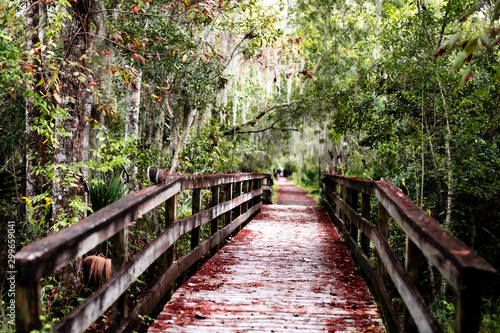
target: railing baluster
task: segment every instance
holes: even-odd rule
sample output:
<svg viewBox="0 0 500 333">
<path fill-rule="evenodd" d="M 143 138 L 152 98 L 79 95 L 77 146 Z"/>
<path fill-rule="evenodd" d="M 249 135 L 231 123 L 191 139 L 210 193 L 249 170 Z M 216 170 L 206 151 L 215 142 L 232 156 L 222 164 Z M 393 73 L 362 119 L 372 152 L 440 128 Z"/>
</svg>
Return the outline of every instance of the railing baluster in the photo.
<svg viewBox="0 0 500 333">
<path fill-rule="evenodd" d="M 232 194 L 233 184 L 231 183 L 232 184 L 228 184 L 225 191 L 225 201 L 229 201 L 233 199 Z M 230 209 L 225 215 L 225 225 L 229 225 L 231 222 L 231 218 L 232 214 Z"/>
<path fill-rule="evenodd" d="M 406 237 L 405 268 L 412 282 L 418 287 L 420 267 L 421 264 L 422 254 L 420 250 L 409 237 Z M 417 332 L 418 330 L 409 312 L 407 307 L 405 306 L 403 315 L 404 319 L 403 319 L 405 330 L 408 332 Z"/>
<path fill-rule="evenodd" d="M 333 186 L 333 193 L 338 196 L 340 197 L 340 193 L 341 191 L 340 186 L 337 182 L 333 181 L 332 180 Z M 334 207 L 336 215 L 340 217 L 340 205 L 335 204 L 335 202 L 334 201 L 335 209 Z M 333 201 L 333 198 L 332 199 Z"/>
<path fill-rule="evenodd" d="M 379 202 L 378 209 L 378 227 L 382 235 L 384 242 L 388 243 L 388 226 L 389 214 L 382 204 L 380 203 Z M 387 281 L 387 271 L 382 262 L 381 258 L 377 255 L 377 259 L 379 270 L 380 270 L 380 274 L 384 282 L 384 285 Z"/>
<path fill-rule="evenodd" d="M 361 214 L 365 219 L 369 220 L 370 218 L 370 195 L 365 193 L 362 193 L 361 208 Z M 362 250 L 367 257 L 370 258 L 371 254 L 370 247 L 370 240 L 368 236 L 364 233 L 361 233 L 361 239 L 360 241 Z"/>
<path fill-rule="evenodd" d="M 358 207 L 359 195 L 358 191 L 354 189 L 350 189 L 350 203 L 349 203 L 352 209 L 356 212 L 358 212 Z M 351 226 L 350 231 L 352 236 L 357 244 L 359 243 L 359 234 L 358 229 L 355 224 L 351 220 L 350 222 Z"/>
<path fill-rule="evenodd" d="M 463 278 L 459 280 L 459 286 L 460 290 L 457 290 L 457 297 L 455 305 L 455 332 L 460 333 L 473 333 L 478 332 L 481 321 L 480 305 L 481 303 L 481 292 L 480 288 L 481 278 L 476 272 L 468 272 L 468 276 L 464 279 Z"/>
<path fill-rule="evenodd" d="M 218 205 L 219 203 L 219 195 L 220 193 L 219 186 L 215 186 L 211 188 L 212 197 L 211 202 L 211 206 L 214 207 Z M 213 235 L 218 231 L 218 227 L 219 219 L 220 218 L 216 217 L 211 221 L 211 235 Z M 214 255 L 217 251 L 217 243 L 211 250 L 211 255 Z"/>
<path fill-rule="evenodd" d="M 197 188 L 192 190 L 192 215 L 196 214 L 196 213 L 200 212 L 201 208 L 201 200 L 202 198 L 201 193 L 201 189 Z M 199 245 L 200 241 L 200 227 L 197 227 L 191 231 L 191 249 L 195 248 Z"/>
<path fill-rule="evenodd" d="M 172 226 L 177 220 L 177 195 L 174 195 L 165 202 L 165 228 Z M 175 259 L 176 245 L 174 241 L 173 245 L 168 248 L 164 255 L 164 268 L 168 269 Z M 174 289 L 174 285 L 172 284 L 167 291 L 165 297 L 166 299 L 170 299 L 173 294 Z"/>
<path fill-rule="evenodd" d="M 234 191 L 233 198 L 239 197 L 241 195 L 242 189 L 242 182 L 237 182 L 233 188 L 234 188 Z M 233 210 L 232 220 L 233 220 L 240 216 L 242 211 L 242 205 L 236 206 Z M 237 227 L 236 227 L 232 234 L 233 238 L 241 229 L 241 224 Z"/>
<path fill-rule="evenodd" d="M 22 286 L 18 283 L 16 286 L 16 332 L 23 333 L 27 333 L 33 330 L 40 330 L 42 327 L 40 318 L 41 314 L 41 292 L 40 281 L 27 286 Z"/>
<path fill-rule="evenodd" d="M 110 238 L 111 248 L 112 274 L 114 274 L 123 267 L 123 265 L 127 262 L 128 252 L 128 228 L 124 228 L 116 234 Z M 111 330 L 113 331 L 117 329 L 121 324 L 127 315 L 127 294 L 126 292 L 120 296 L 112 306 L 112 311 L 113 317 Z"/>
</svg>

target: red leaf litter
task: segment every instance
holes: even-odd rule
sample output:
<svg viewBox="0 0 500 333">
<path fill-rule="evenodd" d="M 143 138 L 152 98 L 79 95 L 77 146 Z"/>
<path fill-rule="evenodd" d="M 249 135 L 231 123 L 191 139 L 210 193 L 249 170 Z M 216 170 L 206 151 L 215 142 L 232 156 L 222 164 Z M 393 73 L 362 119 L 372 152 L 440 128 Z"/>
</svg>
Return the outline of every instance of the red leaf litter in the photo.
<svg viewBox="0 0 500 333">
<path fill-rule="evenodd" d="M 314 201 L 305 196 L 306 192 L 288 184 L 285 178 L 281 178 L 278 205 L 264 205 L 260 214 L 255 218 L 227 245 L 214 256 L 174 294 L 154 323 L 149 328 L 148 332 L 314 332 L 386 332 L 380 313 L 364 281 L 359 274 L 349 255 L 346 247 L 327 214 L 322 208 L 314 207 Z"/>
</svg>

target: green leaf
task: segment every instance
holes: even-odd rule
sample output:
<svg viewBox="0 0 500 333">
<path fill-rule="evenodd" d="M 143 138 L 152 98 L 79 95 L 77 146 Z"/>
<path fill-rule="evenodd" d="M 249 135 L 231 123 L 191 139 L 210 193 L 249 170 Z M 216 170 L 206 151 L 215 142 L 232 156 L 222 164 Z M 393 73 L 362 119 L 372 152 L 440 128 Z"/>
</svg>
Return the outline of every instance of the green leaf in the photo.
<svg viewBox="0 0 500 333">
<path fill-rule="evenodd" d="M 461 68 L 464 63 L 466 58 L 467 58 L 467 54 L 465 52 L 461 52 L 460 54 L 455 60 L 451 68 L 453 69 L 451 70 L 457 70 Z"/>
<path fill-rule="evenodd" d="M 85 83 L 86 79 L 86 77 L 84 76 L 79 76 L 78 78 L 80 82 Z"/>
<path fill-rule="evenodd" d="M 462 77 L 460 84 L 460 87 L 463 89 L 469 80 L 472 76 L 472 68 L 470 64 L 469 64 L 465 70 Z"/>
<path fill-rule="evenodd" d="M 499 80 L 500 82 L 500 64 L 499 64 L 496 69 L 496 74 L 497 80 Z"/>
<path fill-rule="evenodd" d="M 451 37 L 447 44 L 448 44 L 448 48 L 453 48 L 460 39 L 460 33 L 457 33 Z"/>
<path fill-rule="evenodd" d="M 185 55 L 182 57 L 182 62 L 185 63 L 186 63 L 187 59 L 188 59 L 188 55 L 187 54 L 183 54 Z"/>
<path fill-rule="evenodd" d="M 41 79 L 36 86 L 38 87 L 39 86 L 43 84 L 44 83 L 44 79 L 42 77 Z"/>
<path fill-rule="evenodd" d="M 493 46 L 489 38 L 484 34 L 481 37 L 481 42 L 489 51 L 493 51 Z"/>
<path fill-rule="evenodd" d="M 467 55 L 472 53 L 477 49 L 478 45 L 478 38 L 473 38 L 475 39 L 470 40 L 467 44 L 464 50 Z"/>
<path fill-rule="evenodd" d="M 498 0 L 495 2 L 495 6 L 492 15 L 491 22 L 490 22 L 491 24 L 496 20 L 499 18 L 500 12 L 500 0 Z"/>
</svg>

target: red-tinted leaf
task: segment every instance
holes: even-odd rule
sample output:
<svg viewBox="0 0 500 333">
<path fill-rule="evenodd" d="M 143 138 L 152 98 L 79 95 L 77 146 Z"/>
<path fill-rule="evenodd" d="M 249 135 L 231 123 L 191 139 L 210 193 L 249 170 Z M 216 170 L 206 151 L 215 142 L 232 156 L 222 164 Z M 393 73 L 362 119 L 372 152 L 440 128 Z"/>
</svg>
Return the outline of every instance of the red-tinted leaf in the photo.
<svg viewBox="0 0 500 333">
<path fill-rule="evenodd" d="M 436 58 L 440 56 L 445 53 L 446 49 L 440 48 L 434 55 L 435 59 Z"/>
<path fill-rule="evenodd" d="M 493 51 L 493 46 L 490 40 L 487 36 L 483 34 L 481 37 L 481 42 L 489 51 Z"/>
<path fill-rule="evenodd" d="M 472 68 L 469 64 L 465 70 L 460 83 L 460 87 L 463 89 L 472 76 L 473 75 Z"/>
</svg>

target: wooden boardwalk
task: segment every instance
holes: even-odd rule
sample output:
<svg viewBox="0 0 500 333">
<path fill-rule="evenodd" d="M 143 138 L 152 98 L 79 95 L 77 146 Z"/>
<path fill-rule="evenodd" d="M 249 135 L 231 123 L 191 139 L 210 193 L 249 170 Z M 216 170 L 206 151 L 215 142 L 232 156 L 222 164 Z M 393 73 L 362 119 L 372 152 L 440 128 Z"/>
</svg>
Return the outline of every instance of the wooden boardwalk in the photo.
<svg viewBox="0 0 500 333">
<path fill-rule="evenodd" d="M 176 292 L 147 332 L 164 332 L 324 332 L 386 332 L 373 298 L 351 259 L 346 247 L 325 211 L 313 206 L 313 202 L 299 189 L 287 184 L 286 179 L 279 181 L 280 195 L 277 205 L 265 205 L 260 214 L 255 218 L 228 244 L 208 261 Z"/>
</svg>

